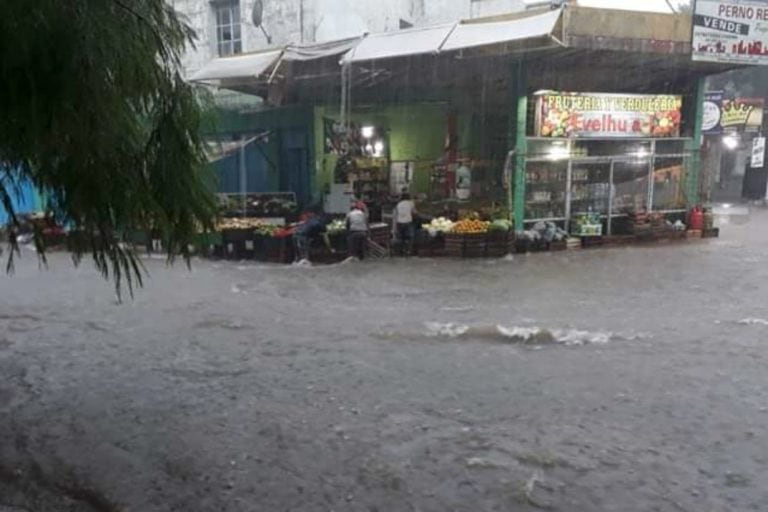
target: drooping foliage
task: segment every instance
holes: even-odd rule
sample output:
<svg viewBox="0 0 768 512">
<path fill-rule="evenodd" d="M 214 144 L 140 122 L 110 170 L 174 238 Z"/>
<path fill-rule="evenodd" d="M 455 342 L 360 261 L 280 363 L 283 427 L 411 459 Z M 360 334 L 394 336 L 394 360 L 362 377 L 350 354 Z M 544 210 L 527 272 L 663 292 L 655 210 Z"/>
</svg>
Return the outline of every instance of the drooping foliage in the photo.
<svg viewBox="0 0 768 512">
<path fill-rule="evenodd" d="M 183 80 L 180 61 L 185 45 L 192 44 L 194 34 L 165 0 L 3 0 L 0 4 L 0 205 L 12 218 L 6 247 L 9 269 L 18 250 L 12 228 L 18 225 L 11 199 L 22 179 L 30 180 L 45 196 L 55 219 L 71 229 L 70 243 L 75 263 L 90 253 L 102 275 L 114 279 L 119 294 L 122 285 L 141 285 L 142 265 L 121 237 L 132 229 L 159 229 L 167 243 L 169 258 L 188 255 L 187 248 L 198 231 L 211 228 L 215 210 L 210 173 L 207 168 L 199 130 L 205 118 L 200 94 Z M 38 253 L 44 258 L 44 239 L 36 236 Z"/>
</svg>

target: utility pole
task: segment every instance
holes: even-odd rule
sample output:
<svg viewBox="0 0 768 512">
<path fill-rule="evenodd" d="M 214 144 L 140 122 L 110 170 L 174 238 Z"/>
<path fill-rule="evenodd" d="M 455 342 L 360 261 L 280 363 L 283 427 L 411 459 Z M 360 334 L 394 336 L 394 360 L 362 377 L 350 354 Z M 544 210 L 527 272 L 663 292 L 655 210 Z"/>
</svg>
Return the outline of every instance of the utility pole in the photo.
<svg viewBox="0 0 768 512">
<path fill-rule="evenodd" d="M 304 0 L 299 0 L 299 14 L 300 36 L 300 42 L 303 43 L 304 41 Z"/>
<path fill-rule="evenodd" d="M 677 10 L 670 0 L 665 0 L 667 5 L 674 14 L 678 14 Z"/>
</svg>

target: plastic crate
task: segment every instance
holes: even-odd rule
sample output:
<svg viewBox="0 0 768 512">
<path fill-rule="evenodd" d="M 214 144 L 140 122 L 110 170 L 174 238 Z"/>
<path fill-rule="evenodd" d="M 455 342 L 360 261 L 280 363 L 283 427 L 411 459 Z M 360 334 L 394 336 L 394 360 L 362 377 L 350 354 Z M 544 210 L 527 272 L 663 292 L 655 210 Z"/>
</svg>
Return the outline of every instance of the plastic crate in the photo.
<svg viewBox="0 0 768 512">
<path fill-rule="evenodd" d="M 602 236 L 603 230 L 602 224 L 583 224 L 579 226 L 579 231 L 577 232 L 577 236 L 582 237 L 598 237 Z"/>
</svg>

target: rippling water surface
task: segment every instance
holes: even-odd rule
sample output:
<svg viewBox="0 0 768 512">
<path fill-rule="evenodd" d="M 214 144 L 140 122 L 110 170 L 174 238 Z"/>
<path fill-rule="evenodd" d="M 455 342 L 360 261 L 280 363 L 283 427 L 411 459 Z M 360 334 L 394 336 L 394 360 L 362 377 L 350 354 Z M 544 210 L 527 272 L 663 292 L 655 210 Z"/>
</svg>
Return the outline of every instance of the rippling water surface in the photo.
<svg viewBox="0 0 768 512">
<path fill-rule="evenodd" d="M 721 239 L 706 242 L 522 256 L 488 261 L 393 260 L 320 267 L 280 267 L 260 264 L 196 261 L 191 271 L 147 259 L 151 278 L 133 300 L 117 306 L 110 284 L 100 280 L 88 264 L 74 270 L 64 255 L 53 255 L 49 270 L 40 270 L 32 254 L 26 253 L 14 276 L 0 276 L 0 502 L 27 510 L 374 511 L 522 510 L 605 511 L 764 511 L 768 498 L 768 215 L 756 210 L 748 221 L 730 222 Z"/>
</svg>

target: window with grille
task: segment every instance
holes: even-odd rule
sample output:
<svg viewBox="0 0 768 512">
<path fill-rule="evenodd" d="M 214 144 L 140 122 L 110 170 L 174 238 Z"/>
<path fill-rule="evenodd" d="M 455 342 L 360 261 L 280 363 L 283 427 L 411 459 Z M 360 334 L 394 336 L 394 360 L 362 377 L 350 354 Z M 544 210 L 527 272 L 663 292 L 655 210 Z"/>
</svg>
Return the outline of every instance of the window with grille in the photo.
<svg viewBox="0 0 768 512">
<path fill-rule="evenodd" d="M 213 4 L 216 16 L 216 39 L 218 51 L 218 55 L 222 57 L 242 53 L 242 38 L 241 25 L 240 0 L 232 0 L 224 2 Z"/>
</svg>

